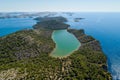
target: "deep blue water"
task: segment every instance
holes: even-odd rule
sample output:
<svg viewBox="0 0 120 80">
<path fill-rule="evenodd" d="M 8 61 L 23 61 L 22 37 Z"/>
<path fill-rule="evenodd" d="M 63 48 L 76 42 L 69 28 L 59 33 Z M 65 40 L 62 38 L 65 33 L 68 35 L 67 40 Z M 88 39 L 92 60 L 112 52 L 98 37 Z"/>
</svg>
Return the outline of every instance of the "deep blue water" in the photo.
<svg viewBox="0 0 120 80">
<path fill-rule="evenodd" d="M 2 36 L 15 32 L 23 29 L 32 28 L 32 24 L 33 25 L 37 22 L 31 18 L 11 18 L 9 19 L 0 19 L 0 36 Z"/>
<path fill-rule="evenodd" d="M 119 36 L 120 32 L 120 13 L 77 13 L 73 14 L 73 16 L 71 16 L 64 14 L 58 14 L 68 18 L 69 20 L 69 22 L 68 22 L 71 26 L 71 28 L 80 29 L 85 29 L 86 34 L 94 36 L 96 39 L 100 41 L 102 48 L 104 52 L 108 59 L 108 68 L 112 75 L 114 80 L 120 79 L 120 34 Z M 0 36 L 3 36 L 14 32 L 19 30 L 28 28 L 32 28 L 32 24 L 33 25 L 37 22 L 29 18 L 24 18 L 22 19 L 0 19 Z M 74 22 L 73 18 L 77 18 L 79 17 L 86 18 L 84 19 L 79 22 Z"/>
<path fill-rule="evenodd" d="M 120 13 L 76 13 L 72 16 L 62 15 L 68 18 L 69 20 L 68 24 L 72 25 L 71 26 L 71 28 L 80 29 L 81 29 L 81 28 L 85 30 L 86 34 L 91 35 L 96 38 L 96 39 L 100 41 L 102 48 L 104 52 L 108 59 L 108 68 L 112 75 L 114 80 L 118 80 L 118 79 L 120 80 Z M 78 17 L 86 18 L 84 19 L 79 22 L 74 22 L 73 18 L 78 18 L 76 17 L 80 18 Z"/>
</svg>

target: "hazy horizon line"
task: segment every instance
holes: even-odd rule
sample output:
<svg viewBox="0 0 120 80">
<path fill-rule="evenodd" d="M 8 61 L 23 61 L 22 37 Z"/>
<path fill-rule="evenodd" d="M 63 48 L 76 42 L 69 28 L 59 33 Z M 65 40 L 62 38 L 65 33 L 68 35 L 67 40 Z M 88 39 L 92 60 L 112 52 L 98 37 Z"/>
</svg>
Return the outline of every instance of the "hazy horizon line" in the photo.
<svg viewBox="0 0 120 80">
<path fill-rule="evenodd" d="M 28 12 L 32 13 L 30 12 L 34 13 L 45 12 L 77 12 L 75 13 L 80 12 L 107 12 L 105 13 L 110 12 L 120 12 L 120 11 L 0 11 L 0 13 L 16 13 L 14 12 L 23 13 L 30 13 Z"/>
</svg>

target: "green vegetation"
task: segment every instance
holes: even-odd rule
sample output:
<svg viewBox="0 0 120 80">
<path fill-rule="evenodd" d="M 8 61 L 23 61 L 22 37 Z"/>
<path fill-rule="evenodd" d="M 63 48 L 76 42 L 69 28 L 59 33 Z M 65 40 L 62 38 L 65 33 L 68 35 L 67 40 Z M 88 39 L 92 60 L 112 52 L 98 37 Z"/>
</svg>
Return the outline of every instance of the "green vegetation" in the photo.
<svg viewBox="0 0 120 80">
<path fill-rule="evenodd" d="M 52 32 L 54 31 L 46 29 L 41 29 L 37 28 L 33 30 L 25 30 L 14 33 L 7 36 L 3 37 L 0 38 L 0 80 L 111 80 L 111 75 L 107 72 L 106 67 L 106 58 L 103 53 L 100 46 L 99 42 L 94 39 L 93 37 L 85 35 L 84 30 L 77 30 L 69 29 L 68 31 L 74 34 L 82 44 L 82 45 L 79 49 L 69 56 L 65 58 L 60 58 L 62 59 L 52 57 L 48 55 L 53 51 L 54 47 L 55 49 L 55 44 L 51 38 Z M 35 25 L 37 26 L 39 23 Z M 52 26 L 54 24 L 53 22 Z"/>
<path fill-rule="evenodd" d="M 34 19 L 38 21 L 39 21 L 43 22 L 41 21 L 45 21 L 54 20 L 60 22 L 67 22 L 67 19 L 61 16 L 57 16 L 59 17 L 38 17 Z"/>
<path fill-rule="evenodd" d="M 25 31 L 20 31 L 13 34 L 9 35 L 5 37 L 0 38 L 0 65 L 4 63 L 4 64 L 6 63 L 13 62 L 19 60 L 28 58 L 33 57 L 39 56 L 39 55 L 43 53 L 43 52 L 47 54 L 51 51 L 52 51 L 55 45 L 54 44 L 51 38 L 52 31 L 47 31 L 46 29 L 46 31 L 30 30 L 23 30 Z"/>
<path fill-rule="evenodd" d="M 70 26 L 69 25 L 62 22 L 61 22 L 54 20 L 50 20 L 46 21 L 38 22 L 37 24 L 32 27 L 35 29 L 48 29 L 55 30 L 66 29 Z"/>
</svg>

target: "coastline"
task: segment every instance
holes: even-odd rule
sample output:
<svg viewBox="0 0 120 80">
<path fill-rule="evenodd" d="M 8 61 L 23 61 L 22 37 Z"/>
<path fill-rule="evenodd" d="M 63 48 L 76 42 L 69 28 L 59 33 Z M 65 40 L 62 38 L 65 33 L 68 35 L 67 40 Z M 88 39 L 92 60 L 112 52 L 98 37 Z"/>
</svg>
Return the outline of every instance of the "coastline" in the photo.
<svg viewBox="0 0 120 80">
<path fill-rule="evenodd" d="M 84 34 L 84 31 L 80 30 L 67 29 L 70 33 L 74 35 L 78 40 L 78 41 L 82 43 L 80 47 L 69 55 L 70 56 L 66 56 L 63 58 L 54 58 L 50 56 L 49 55 L 50 52 L 52 52 L 55 46 L 55 40 L 54 42 L 52 38 L 51 40 L 53 30 L 49 31 L 43 30 L 44 31 L 38 30 L 39 31 L 33 30 L 27 30 L 20 32 L 15 33 L 17 34 L 11 34 L 11 38 L 10 36 L 6 37 L 6 39 L 0 40 L 4 43 L 0 44 L 6 46 L 4 49 L 5 52 L 7 47 L 9 50 L 9 51 L 13 51 L 11 49 L 16 48 L 18 48 L 19 47 L 15 44 L 15 45 L 10 44 L 8 41 L 10 41 L 14 43 L 12 44 L 17 43 L 17 41 L 24 41 L 25 43 L 20 45 L 19 49 L 21 47 L 25 49 L 29 49 L 24 52 L 21 52 L 23 55 L 27 53 L 25 52 L 28 52 L 27 55 L 23 56 L 17 56 L 21 58 L 19 61 L 21 61 L 21 62 L 17 62 L 13 60 L 12 63 L 11 63 L 11 59 L 14 57 L 9 56 L 10 58 L 9 63 L 11 64 L 16 66 L 15 68 L 17 68 L 17 67 L 21 68 L 22 71 L 27 68 L 27 71 L 28 75 L 23 78 L 29 78 L 30 80 L 33 75 L 36 80 L 38 78 L 34 75 L 40 76 L 44 76 L 43 75 L 48 78 L 46 79 L 50 79 L 54 80 L 56 76 L 57 77 L 60 79 L 75 79 L 81 80 L 86 79 L 91 79 L 96 80 L 96 78 L 100 79 L 101 80 L 111 80 L 110 75 L 106 69 L 105 71 L 106 65 L 106 61 L 105 54 L 104 56 L 102 51 L 101 53 L 100 43 L 96 40 L 93 38 Z M 8 64 L 4 64 L 6 65 L 2 65 L 1 69 L 5 70 L 4 67 L 6 68 Z M 27 42 L 27 46 L 27 47 L 31 46 L 30 49 L 24 47 L 23 45 L 25 45 L 25 47 Z M 15 49 L 17 50 L 16 52 L 12 52 L 13 54 L 20 50 L 21 51 L 25 51 L 20 49 L 19 50 Z M 26 66 L 19 66 L 16 64 L 23 64 Z M 10 70 L 10 68 L 14 68 L 10 64 L 10 67 L 8 67 L 8 70 Z M 32 56 L 28 56 L 31 51 Z M 5 45 L 7 43 L 11 45 L 9 46 Z M 1 51 L 3 50 L 1 47 Z M 16 73 L 16 75 L 20 75 L 18 74 Z M 23 75 L 25 74 L 21 73 L 19 74 L 23 74 Z M 67 77 L 68 76 L 70 76 L 70 78 Z M 18 42 L 20 43 L 22 43 L 23 42 Z M 69 75 L 74 74 L 71 76 Z M 38 53 L 38 55 L 35 54 Z M 43 45 L 40 44 L 42 43 Z M 28 74 L 31 73 L 33 74 Z M 48 75 L 45 74 L 47 73 Z M 26 77 L 29 76 L 31 77 Z M 66 78 L 64 77 L 65 76 L 66 76 Z M 27 59 L 24 59 L 25 58 Z M 22 58 L 22 61 L 21 60 Z M 36 66 L 38 67 L 35 67 Z M 38 72 L 39 71 L 41 72 Z M 60 75 L 62 76 L 59 76 Z M 76 75 L 78 76 L 75 76 Z M 54 77 L 51 77 L 52 76 Z"/>
<path fill-rule="evenodd" d="M 102 69 L 104 69 L 110 74 L 109 79 L 110 80 L 112 80 L 112 76 L 110 75 L 113 75 L 109 72 L 108 67 L 107 61 L 108 61 L 107 57 L 106 56 L 103 52 L 100 44 L 99 41 L 97 41 L 96 39 L 92 38 L 94 39 L 93 42 L 93 43 L 97 44 L 95 42 L 99 43 L 95 46 L 99 47 L 99 49 L 95 51 L 99 51 L 102 52 L 102 53 L 106 58 L 104 67 L 106 67 Z M 84 49 L 84 45 L 91 43 L 92 41 L 85 43 L 84 43 L 80 40 L 80 36 L 77 35 L 79 32 L 78 30 L 74 29 L 68 29 L 68 32 L 72 33 L 79 41 L 80 43 L 81 41 L 81 45 L 79 49 L 78 50 L 82 49 L 83 47 Z M 81 29 L 82 33 L 81 37 L 82 36 L 84 35 L 87 36 L 84 31 L 84 30 Z M 78 32 L 73 32 L 76 31 Z M 92 46 L 93 46 L 93 45 L 92 44 Z M 73 52 L 73 54 L 74 54 L 74 53 Z M 76 34 L 76 33 L 77 33 L 77 34 Z"/>
<path fill-rule="evenodd" d="M 50 53 L 50 57 L 56 58 L 61 60 L 66 59 L 73 58 L 71 57 L 76 56 L 77 58 L 78 53 L 80 54 L 82 53 L 79 53 L 79 51 L 84 50 L 85 50 L 86 45 L 89 45 L 88 48 L 89 51 L 89 47 L 93 49 L 91 50 L 96 52 L 96 54 L 97 56 L 93 55 L 93 53 L 92 56 L 94 56 L 96 59 L 98 55 L 99 56 L 101 56 L 100 60 L 99 58 L 95 61 L 94 65 L 95 63 L 98 67 L 99 65 L 99 70 L 101 67 L 101 71 L 104 71 L 105 75 L 109 77 L 107 77 L 108 80 L 112 80 L 112 77 L 109 71 L 108 72 L 107 58 L 105 54 L 104 54 L 100 45 L 99 41 L 98 41 L 94 38 L 91 36 L 86 35 L 83 29 L 79 30 L 71 29 L 67 29 L 67 30 L 69 33 L 74 35 L 80 43 L 80 47 L 79 47 L 75 50 L 68 54 L 68 55 L 61 57 L 52 56 L 51 54 L 55 49 L 54 47 L 54 50 Z M 101 61 L 103 58 L 103 62 L 96 62 L 97 60 Z M 97 52 L 100 52 L 102 54 L 97 54 Z M 89 55 L 89 54 L 88 52 L 87 55 Z M 54 40 L 53 37 L 52 40 Z M 84 54 L 85 56 L 86 54 L 86 53 Z M 54 42 L 56 45 L 55 41 Z M 91 56 L 87 56 L 89 57 Z"/>
</svg>

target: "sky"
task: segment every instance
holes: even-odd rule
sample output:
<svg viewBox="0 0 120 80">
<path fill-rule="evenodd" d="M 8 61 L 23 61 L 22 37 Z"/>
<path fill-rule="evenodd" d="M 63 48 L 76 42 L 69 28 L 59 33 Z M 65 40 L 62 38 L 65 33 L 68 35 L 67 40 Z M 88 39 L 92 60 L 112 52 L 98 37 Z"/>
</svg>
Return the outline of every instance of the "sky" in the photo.
<svg viewBox="0 0 120 80">
<path fill-rule="evenodd" d="M 0 0 L 0 12 L 42 12 L 46 11 L 55 12 L 120 12 L 120 0 Z"/>
</svg>

